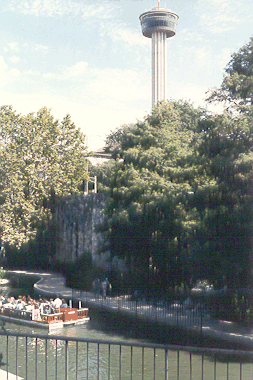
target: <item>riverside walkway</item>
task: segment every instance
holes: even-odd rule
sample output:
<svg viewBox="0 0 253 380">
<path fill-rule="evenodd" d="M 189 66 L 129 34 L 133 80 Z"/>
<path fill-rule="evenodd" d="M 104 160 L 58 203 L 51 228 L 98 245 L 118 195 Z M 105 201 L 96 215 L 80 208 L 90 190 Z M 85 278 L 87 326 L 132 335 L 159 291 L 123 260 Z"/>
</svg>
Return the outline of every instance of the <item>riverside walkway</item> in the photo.
<svg viewBox="0 0 253 380">
<path fill-rule="evenodd" d="M 45 296 L 56 296 L 77 302 L 85 302 L 89 307 L 93 307 L 104 309 L 108 311 L 114 311 L 134 316 L 140 319 L 144 319 L 155 322 L 186 329 L 194 333 L 202 334 L 204 336 L 229 342 L 253 348 L 253 328 L 245 327 L 239 325 L 235 323 L 210 319 L 208 313 L 201 314 L 201 318 L 192 310 L 181 310 L 179 315 L 179 309 L 177 304 L 173 304 L 165 307 L 163 303 L 151 304 L 144 301 L 132 301 L 128 296 L 114 297 L 108 296 L 104 299 L 95 295 L 93 292 L 89 292 L 76 290 L 66 287 L 65 282 L 65 278 L 61 274 L 25 271 L 13 271 L 11 272 L 31 275 L 35 275 L 40 278 L 34 287 L 36 293 Z"/>
</svg>

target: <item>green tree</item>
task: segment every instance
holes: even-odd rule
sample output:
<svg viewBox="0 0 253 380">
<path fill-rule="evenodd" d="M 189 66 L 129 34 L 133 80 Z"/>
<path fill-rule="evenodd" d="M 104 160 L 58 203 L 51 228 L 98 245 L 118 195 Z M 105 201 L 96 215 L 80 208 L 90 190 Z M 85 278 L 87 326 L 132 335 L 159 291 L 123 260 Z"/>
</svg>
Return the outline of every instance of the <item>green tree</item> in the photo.
<svg viewBox="0 0 253 380">
<path fill-rule="evenodd" d="M 201 220 L 194 239 L 195 249 L 201 253 L 200 265 L 202 265 L 207 276 L 213 280 L 217 280 L 222 283 L 224 276 L 230 283 L 240 281 L 240 276 L 246 280 L 249 267 L 250 247 L 252 224 L 252 166 L 253 162 L 251 153 L 252 141 L 252 126 L 248 118 L 243 115 L 235 116 L 225 111 L 222 115 L 208 116 L 200 121 L 199 126 L 203 137 L 199 149 L 200 154 L 205 163 L 205 169 L 208 174 L 215 182 L 215 186 L 203 189 L 199 188 L 195 193 L 191 203 L 198 210 Z"/>
<path fill-rule="evenodd" d="M 86 161 L 85 157 L 86 153 L 85 137 L 73 123 L 68 115 L 60 122 L 54 119 L 49 110 L 42 108 L 36 115 L 32 113 L 25 116 L 19 115 L 9 106 L 3 106 L 0 110 L 0 176 L 1 180 L 0 195 L 0 214 L 3 228 L 2 237 L 3 242 L 18 246 L 34 237 L 39 226 L 47 225 L 51 217 L 51 208 L 56 197 L 80 191 L 83 181 L 87 176 L 85 169 Z"/>
<path fill-rule="evenodd" d="M 245 111 L 245 106 L 253 105 L 253 37 L 251 37 L 250 42 L 241 47 L 238 52 L 233 54 L 230 61 L 227 66 L 225 70 L 225 75 L 222 83 L 220 89 L 215 89 L 212 93 L 208 100 L 211 101 L 223 101 L 231 103 L 237 107 Z"/>
<path fill-rule="evenodd" d="M 213 174 L 218 180 L 218 191 L 216 195 L 216 210 L 213 210 L 212 226 L 216 225 L 215 242 L 215 252 L 223 253 L 224 261 L 223 269 L 227 268 L 226 277 L 230 276 L 236 278 L 239 272 L 241 277 L 247 278 L 251 276 L 249 269 L 251 265 L 250 259 L 251 255 L 252 223 L 252 167 L 253 163 L 252 156 L 252 142 L 253 129 L 252 125 L 253 107 L 253 37 L 249 43 L 244 45 L 238 52 L 233 54 L 225 70 L 225 75 L 220 88 L 213 91 L 208 99 L 211 102 L 215 101 L 224 102 L 228 105 L 228 111 L 207 121 L 206 127 L 206 138 L 202 148 L 206 151 L 211 163 L 210 168 Z M 223 239 L 218 238 L 223 235 Z"/>
<path fill-rule="evenodd" d="M 220 115 L 212 115 L 202 110 L 196 110 L 186 102 L 161 103 L 143 122 L 121 127 L 107 138 L 107 148 L 115 159 L 97 170 L 100 184 L 100 191 L 107 191 L 109 196 L 105 210 L 109 216 L 109 221 L 105 231 L 108 237 L 112 254 L 125 258 L 132 271 L 138 273 L 142 269 L 146 274 L 138 277 L 146 284 L 150 273 L 157 284 L 173 284 L 200 278 L 205 278 L 223 285 L 225 281 L 239 285 L 244 284 L 250 275 L 250 262 L 252 227 L 252 135 L 252 123 L 248 114 L 234 114 L 227 111 Z"/>
<path fill-rule="evenodd" d="M 195 227 L 198 219 L 196 209 L 188 208 L 188 199 L 198 186 L 206 186 L 210 181 L 201 164 L 201 158 L 196 148 L 199 146 L 198 121 L 204 111 L 196 110 L 186 102 L 160 103 L 145 120 L 134 125 L 124 126 L 108 137 L 107 142 L 107 148 L 112 154 L 114 161 L 101 169 L 100 180 L 103 184 L 99 189 L 108 191 L 109 197 L 106 207 L 106 211 L 110 216 L 107 231 L 110 242 L 110 248 L 113 255 L 119 255 L 127 260 L 130 267 L 145 268 L 148 273 L 156 276 L 157 283 L 173 283 L 189 277 L 188 236 Z"/>
</svg>

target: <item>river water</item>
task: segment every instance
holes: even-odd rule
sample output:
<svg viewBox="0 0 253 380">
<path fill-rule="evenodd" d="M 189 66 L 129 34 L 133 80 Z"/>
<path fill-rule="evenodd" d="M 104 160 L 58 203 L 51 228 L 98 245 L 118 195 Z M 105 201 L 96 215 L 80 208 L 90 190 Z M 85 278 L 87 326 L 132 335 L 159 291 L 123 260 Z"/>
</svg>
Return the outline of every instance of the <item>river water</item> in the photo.
<svg viewBox="0 0 253 380">
<path fill-rule="evenodd" d="M 142 350 L 135 348 L 131 351 L 130 347 L 111 346 L 92 344 L 78 344 L 78 356 L 75 342 L 70 342 L 68 348 L 68 364 L 69 380 L 89 380 L 107 380 L 110 366 L 110 380 L 135 380 L 139 379 L 152 380 L 164 380 L 164 350 L 155 350 L 145 349 L 144 357 Z M 47 344 L 45 340 L 18 338 L 18 355 L 16 347 L 17 342 L 16 338 L 9 337 L 8 348 L 9 355 L 7 359 L 7 346 L 5 337 L 0 337 L 0 351 L 3 355 L 1 368 L 7 370 L 7 362 L 10 373 L 16 374 L 25 380 L 65 379 L 65 369 L 66 347 L 64 341 L 49 340 Z M 253 378 L 253 369 L 252 364 L 245 361 L 242 367 L 235 357 L 227 366 L 226 358 L 218 357 L 216 362 L 212 356 L 203 358 L 199 355 L 191 355 L 186 352 L 169 351 L 168 361 L 169 367 L 169 380 L 215 380 L 229 379 L 234 380 L 248 380 Z M 108 313 L 100 313 L 96 311 L 90 310 L 91 320 L 85 324 L 56 330 L 50 333 L 51 336 L 60 335 L 70 337 L 131 342 L 154 342 L 155 338 L 152 332 L 152 339 L 149 339 L 148 330 L 143 338 L 140 337 L 141 325 L 139 331 L 135 328 L 130 329 L 130 324 L 121 328 L 118 320 L 111 319 Z M 5 328 L 9 331 L 22 333 L 45 334 L 44 330 L 6 323 Z M 28 376 L 26 377 L 26 355 L 27 357 Z M 99 371 L 97 366 L 99 356 Z M 157 337 L 157 344 L 161 339 Z M 202 367 L 204 375 L 202 377 Z M 144 369 L 144 378 L 142 376 Z"/>
</svg>

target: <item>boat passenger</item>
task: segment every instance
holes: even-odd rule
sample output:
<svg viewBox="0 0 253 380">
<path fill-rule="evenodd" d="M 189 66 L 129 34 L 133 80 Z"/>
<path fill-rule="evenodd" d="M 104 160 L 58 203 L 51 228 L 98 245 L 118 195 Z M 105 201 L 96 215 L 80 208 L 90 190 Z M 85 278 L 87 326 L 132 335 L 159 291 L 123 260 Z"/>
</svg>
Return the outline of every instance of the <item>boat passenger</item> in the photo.
<svg viewBox="0 0 253 380">
<path fill-rule="evenodd" d="M 62 303 L 61 308 L 68 308 L 68 304 L 66 303 L 65 299 L 62 299 Z"/>
<path fill-rule="evenodd" d="M 39 303 L 39 306 L 40 314 L 43 314 L 43 312 L 45 304 L 43 303 Z"/>
<path fill-rule="evenodd" d="M 6 301 L 3 302 L 4 308 L 12 308 L 13 306 L 12 298 L 10 297 L 9 296 L 6 300 Z"/>
<path fill-rule="evenodd" d="M 19 298 L 15 306 L 16 311 L 17 310 L 22 310 L 24 306 L 23 306 L 21 298 L 20 300 Z"/>
<path fill-rule="evenodd" d="M 38 304 L 39 306 L 43 303 L 43 299 L 41 298 L 39 298 Z"/>
<path fill-rule="evenodd" d="M 41 320 L 40 313 L 40 311 L 38 305 L 35 305 L 35 308 L 33 312 L 33 319 L 36 320 Z"/>
<path fill-rule="evenodd" d="M 58 310 L 53 307 L 55 306 L 51 305 L 50 307 L 51 309 L 51 313 L 54 314 L 58 312 Z"/>
<path fill-rule="evenodd" d="M 55 309 L 60 309 L 60 308 L 62 305 L 62 301 L 58 296 L 53 302 L 53 307 L 54 305 Z"/>
<path fill-rule="evenodd" d="M 30 300 L 27 305 L 26 305 L 24 309 L 28 311 L 32 311 L 34 309 L 34 305 Z"/>
<path fill-rule="evenodd" d="M 4 297 L 2 302 L 3 304 L 7 304 L 8 302 L 8 301 L 7 297 Z"/>
<path fill-rule="evenodd" d="M 51 314 L 51 309 L 48 303 L 44 308 L 43 312 L 44 310 L 44 314 Z"/>
</svg>

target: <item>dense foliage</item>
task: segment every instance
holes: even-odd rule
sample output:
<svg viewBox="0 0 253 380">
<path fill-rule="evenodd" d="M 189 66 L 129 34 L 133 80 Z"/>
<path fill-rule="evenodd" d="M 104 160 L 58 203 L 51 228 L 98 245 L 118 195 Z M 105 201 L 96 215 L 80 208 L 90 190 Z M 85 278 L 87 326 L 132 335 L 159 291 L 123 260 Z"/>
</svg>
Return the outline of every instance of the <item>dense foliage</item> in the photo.
<svg viewBox="0 0 253 380">
<path fill-rule="evenodd" d="M 105 232 L 109 240 L 111 253 L 123 257 L 131 270 L 131 274 L 139 284 L 144 286 L 151 281 L 154 287 L 164 289 L 182 282 L 189 283 L 197 278 L 206 278 L 221 285 L 241 285 L 246 283 L 250 274 L 250 268 L 252 225 L 252 166 L 253 162 L 252 147 L 252 138 L 253 126 L 249 113 L 237 115 L 227 111 L 220 115 L 212 115 L 202 110 L 195 109 L 186 102 L 169 102 L 158 105 L 144 121 L 120 128 L 107 138 L 107 148 L 112 154 L 114 160 L 101 168 L 99 173 L 100 191 L 107 191 L 109 195 L 106 210 L 110 217 Z"/>
<path fill-rule="evenodd" d="M 35 237 L 39 240 L 48 228 L 51 217 L 51 210 L 57 197 L 79 191 L 87 174 L 85 170 L 85 157 L 86 148 L 84 135 L 76 127 L 68 115 L 60 122 L 54 119 L 49 110 L 43 108 L 36 114 L 31 113 L 25 116 L 18 114 L 9 106 L 2 106 L 0 110 L 0 202 L 1 236 L 2 243 L 17 247 Z M 39 228 L 41 236 L 37 235 Z"/>
<path fill-rule="evenodd" d="M 220 88 L 213 90 L 209 98 L 209 101 L 225 101 L 230 106 L 236 107 L 236 108 L 245 112 L 246 108 L 253 105 L 253 37 L 251 37 L 250 42 L 242 47 L 238 52 L 233 54 L 230 61 L 225 69 L 225 73 L 223 81 Z"/>
</svg>

